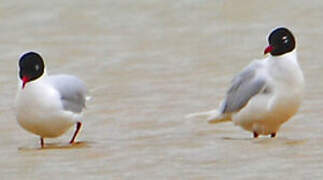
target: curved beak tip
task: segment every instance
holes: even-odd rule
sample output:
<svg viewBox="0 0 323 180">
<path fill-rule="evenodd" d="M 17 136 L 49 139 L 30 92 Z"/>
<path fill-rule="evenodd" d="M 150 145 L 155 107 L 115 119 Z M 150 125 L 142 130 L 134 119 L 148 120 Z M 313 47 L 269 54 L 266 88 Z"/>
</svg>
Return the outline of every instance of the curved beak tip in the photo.
<svg viewBox="0 0 323 180">
<path fill-rule="evenodd" d="M 29 78 L 25 76 L 23 76 L 22 81 L 22 89 L 26 88 L 25 87 L 25 86 L 29 80 Z"/>
</svg>

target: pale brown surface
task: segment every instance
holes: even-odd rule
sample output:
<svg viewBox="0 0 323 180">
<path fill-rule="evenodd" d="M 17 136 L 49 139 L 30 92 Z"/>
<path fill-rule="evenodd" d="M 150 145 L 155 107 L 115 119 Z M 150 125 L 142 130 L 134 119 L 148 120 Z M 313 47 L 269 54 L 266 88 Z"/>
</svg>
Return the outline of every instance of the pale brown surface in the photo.
<svg viewBox="0 0 323 180">
<path fill-rule="evenodd" d="M 1 97 L 0 106 L 1 117 L 0 136 L 0 179 L 89 179 L 231 179 L 322 179 L 323 173 L 322 96 L 323 80 L 322 52 L 323 48 L 323 1 L 290 0 L 284 1 L 253 0 L 245 1 L 238 0 L 228 1 L 153 1 L 149 0 L 137 1 L 80 1 L 74 0 L 49 2 L 40 0 L 32 1 L 0 1 L 0 93 Z M 251 138 L 251 134 L 230 123 L 211 126 L 203 119 L 188 120 L 183 117 L 188 113 L 215 108 L 223 97 L 232 77 L 253 59 L 263 57 L 263 51 L 267 43 L 265 38 L 269 31 L 279 25 L 288 26 L 297 36 L 299 60 L 306 78 L 306 98 L 298 114 L 282 127 L 276 139 L 260 138 L 255 140 Z M 17 86 L 16 66 L 20 54 L 29 50 L 35 50 L 41 53 L 46 60 L 50 74 L 62 72 L 74 74 L 83 79 L 89 86 L 92 97 L 85 115 L 83 128 L 78 139 L 81 143 L 71 146 L 67 144 L 72 135 L 72 129 L 60 138 L 44 140 L 50 145 L 44 150 L 39 150 L 39 138 L 25 131 L 17 124 L 14 114 L 14 99 Z"/>
</svg>

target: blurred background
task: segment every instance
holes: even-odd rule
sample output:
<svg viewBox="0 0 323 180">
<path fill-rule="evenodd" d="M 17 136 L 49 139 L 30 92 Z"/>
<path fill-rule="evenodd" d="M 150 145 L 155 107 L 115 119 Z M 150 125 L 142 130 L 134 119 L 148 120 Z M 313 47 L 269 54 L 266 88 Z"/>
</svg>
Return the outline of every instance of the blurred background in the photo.
<svg viewBox="0 0 323 180">
<path fill-rule="evenodd" d="M 280 1 L 250 0 L 246 1 L 236 0 L 187 0 L 179 1 L 163 0 L 117 1 L 103 0 L 91 1 L 79 0 L 35 1 L 0 0 L 0 124 L 0 179 L 60 179 L 65 178 L 90 179 L 238 179 L 278 179 L 321 179 L 323 164 L 322 104 L 323 82 L 321 78 L 323 69 L 321 56 L 323 36 L 323 0 L 290 0 Z M 223 97 L 234 75 L 253 60 L 263 58 L 263 51 L 267 44 L 267 34 L 278 25 L 288 27 L 296 36 L 299 59 L 306 81 L 306 92 L 305 99 L 298 114 L 283 126 L 275 139 L 264 137 L 253 140 L 251 134 L 230 123 L 215 125 L 210 125 L 203 119 L 184 119 L 187 114 L 216 108 Z M 53 148 L 39 150 L 39 137 L 29 133 L 19 127 L 14 115 L 14 101 L 17 88 L 17 63 L 21 54 L 31 50 L 40 52 L 47 64 L 48 74 L 65 73 L 76 75 L 85 81 L 93 98 L 88 103 L 83 122 L 84 126 L 78 137 L 79 145 L 72 146 L 66 145 L 73 132 L 73 128 L 60 138 L 46 140 Z"/>
</svg>

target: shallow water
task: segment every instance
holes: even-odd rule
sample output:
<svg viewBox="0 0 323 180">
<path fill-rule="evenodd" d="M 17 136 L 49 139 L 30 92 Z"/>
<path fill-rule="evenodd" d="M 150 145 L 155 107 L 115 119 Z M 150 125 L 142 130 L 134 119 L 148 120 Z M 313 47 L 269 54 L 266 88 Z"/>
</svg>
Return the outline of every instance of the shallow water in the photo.
<svg viewBox="0 0 323 180">
<path fill-rule="evenodd" d="M 323 70 L 321 55 L 323 38 L 323 2 L 299 0 L 274 1 L 252 0 L 247 2 L 238 0 L 196 1 L 190 0 L 177 2 L 168 0 L 162 1 L 143 0 L 139 1 L 56 1 L 52 3 L 38 0 L 30 2 L 13 0 L 0 2 L 0 64 L 0 97 L 0 125 L 0 171 L 1 179 L 28 179 L 67 178 L 90 179 L 241 179 L 321 179 L 323 165 L 322 102 L 321 98 L 323 82 L 320 78 Z M 251 134 L 230 123 L 215 125 L 211 125 L 202 119 L 184 119 L 186 114 L 215 108 L 224 95 L 232 77 L 255 58 L 261 58 L 266 44 L 266 36 L 275 26 L 288 26 L 297 36 L 299 60 L 306 78 L 306 92 L 305 99 L 298 114 L 282 127 L 275 139 L 264 137 L 252 140 Z M 16 65 L 20 55 L 27 50 L 35 50 L 41 53 L 46 60 L 49 74 L 62 73 L 70 73 L 78 76 L 84 80 L 90 89 L 92 99 L 89 103 L 84 118 L 84 125 L 78 139 L 80 143 L 73 145 L 67 144 L 73 133 L 73 128 L 63 136 L 55 139 L 46 139 L 47 148 L 39 150 L 39 138 L 28 133 L 18 126 L 14 114 L 14 99 L 17 87 Z"/>
</svg>

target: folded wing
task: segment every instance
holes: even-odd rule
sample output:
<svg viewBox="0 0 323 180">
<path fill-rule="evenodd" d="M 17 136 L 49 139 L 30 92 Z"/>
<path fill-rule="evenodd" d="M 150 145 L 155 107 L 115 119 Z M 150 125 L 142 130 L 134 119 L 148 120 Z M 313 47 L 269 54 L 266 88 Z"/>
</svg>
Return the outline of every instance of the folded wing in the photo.
<svg viewBox="0 0 323 180">
<path fill-rule="evenodd" d="M 75 113 L 79 113 L 82 112 L 82 111 L 85 106 L 86 99 L 87 89 L 84 83 L 79 79 L 73 76 L 69 75 L 52 75 L 54 76 L 49 76 L 49 80 L 50 82 L 53 86 L 59 93 L 60 94 L 64 110 L 71 111 Z"/>
<path fill-rule="evenodd" d="M 233 79 L 232 84 L 230 88 L 227 93 L 225 101 L 221 111 L 223 114 L 227 113 L 231 113 L 240 111 L 254 96 L 262 92 L 266 89 L 267 85 L 265 76 L 261 74 L 262 70 L 262 64 L 259 62 L 254 62 L 254 63 L 250 65 L 246 68 Z"/>
</svg>

